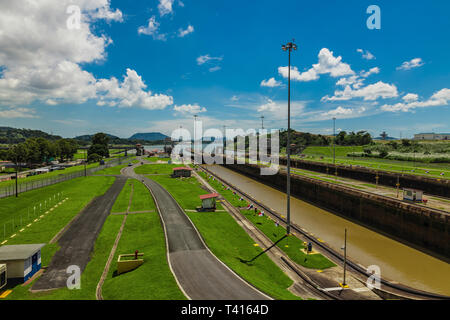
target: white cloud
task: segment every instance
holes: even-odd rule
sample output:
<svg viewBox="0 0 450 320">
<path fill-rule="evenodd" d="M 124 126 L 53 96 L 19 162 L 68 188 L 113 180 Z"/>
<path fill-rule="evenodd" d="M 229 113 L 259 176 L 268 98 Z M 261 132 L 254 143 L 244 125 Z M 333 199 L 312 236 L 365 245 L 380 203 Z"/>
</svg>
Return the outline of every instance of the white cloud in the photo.
<svg viewBox="0 0 450 320">
<path fill-rule="evenodd" d="M 287 119 L 287 101 L 274 101 L 268 98 L 265 103 L 256 107 L 258 113 L 268 114 L 267 118 L 269 119 L 278 120 L 283 119 Z M 306 103 L 302 101 L 291 101 L 291 117 L 294 118 L 300 116 L 303 112 L 305 108 Z"/>
<path fill-rule="evenodd" d="M 362 56 L 362 57 L 367 60 L 370 60 L 375 59 L 375 56 L 367 50 L 359 49 L 355 50 L 363 55 Z"/>
<path fill-rule="evenodd" d="M 209 62 L 215 60 L 220 61 L 224 58 L 222 57 L 212 57 L 208 54 L 200 56 L 196 59 L 198 65 L 201 65 Z"/>
<path fill-rule="evenodd" d="M 406 102 L 411 102 L 416 101 L 418 100 L 418 96 L 417 94 L 409 93 L 402 97 L 402 99 Z"/>
<path fill-rule="evenodd" d="M 399 103 L 392 105 L 385 104 L 380 109 L 384 111 L 395 112 L 405 112 L 414 111 L 414 109 L 419 108 L 429 107 L 444 106 L 449 105 L 450 99 L 450 89 L 444 88 L 437 92 L 432 95 L 431 98 L 425 101 L 417 101 L 418 96 L 414 94 L 409 94 L 403 97 L 405 102 Z"/>
<path fill-rule="evenodd" d="M 403 62 L 402 65 L 396 68 L 398 70 L 408 70 L 419 67 L 424 65 L 424 63 L 421 58 L 415 58 L 411 60 Z"/>
<path fill-rule="evenodd" d="M 238 101 L 239 99 L 240 98 L 235 95 L 234 95 L 229 99 L 232 101 Z"/>
<path fill-rule="evenodd" d="M 101 105 L 108 104 L 109 106 L 128 107 L 138 107 L 150 110 L 159 109 L 163 109 L 168 106 L 173 104 L 173 97 L 161 94 L 154 94 L 150 91 L 144 91 L 147 87 L 140 76 L 139 76 L 135 70 L 127 69 L 127 74 L 121 83 L 115 78 L 99 80 L 96 84 L 97 91 L 99 92 Z"/>
<path fill-rule="evenodd" d="M 334 57 L 333 52 L 326 48 L 320 50 L 318 57 L 318 63 L 311 66 L 313 67 L 304 72 L 300 73 L 296 67 L 291 67 L 291 79 L 297 81 L 310 81 L 318 79 L 320 74 L 329 74 L 333 77 L 340 77 L 348 75 L 353 75 L 354 73 L 349 64 L 342 62 L 342 56 Z M 279 67 L 278 70 L 279 74 L 286 78 L 288 77 L 288 67 Z"/>
<path fill-rule="evenodd" d="M 278 81 L 276 81 L 274 77 L 273 77 L 268 80 L 263 80 L 260 84 L 260 86 L 265 87 L 277 87 L 282 85 L 282 83 Z"/>
<path fill-rule="evenodd" d="M 174 0 L 159 0 L 158 9 L 161 16 L 172 13 L 173 11 L 172 5 L 173 5 Z"/>
<path fill-rule="evenodd" d="M 359 89 L 352 89 L 348 84 L 343 91 L 336 90 L 333 97 L 326 96 L 322 98 L 322 101 L 332 101 L 349 100 L 355 98 L 362 98 L 365 100 L 376 100 L 379 98 L 393 98 L 398 96 L 398 92 L 396 86 L 392 84 L 388 84 L 381 81 L 378 82 Z"/>
<path fill-rule="evenodd" d="M 373 74 L 377 74 L 381 71 L 380 70 L 378 67 L 374 67 L 372 68 L 368 71 L 367 72 L 363 71 L 359 74 L 364 78 L 368 78 L 367 77 Z"/>
<path fill-rule="evenodd" d="M 157 40 L 166 41 L 167 37 L 167 35 L 165 34 L 161 34 L 159 33 L 159 29 L 160 23 L 157 22 L 155 16 L 153 16 L 148 20 L 148 24 L 146 27 L 142 26 L 138 28 L 138 33 L 141 34 L 148 35 L 152 36 L 154 40 Z"/>
<path fill-rule="evenodd" d="M 202 107 L 196 104 L 193 105 L 189 104 L 185 104 L 180 106 L 175 105 L 174 107 L 174 111 L 179 112 L 185 114 L 196 114 L 205 112 L 208 110 L 204 107 Z"/>
<path fill-rule="evenodd" d="M 185 30 L 181 29 L 179 29 L 178 37 L 179 35 L 179 37 L 183 37 L 190 33 L 194 32 L 194 27 L 192 25 L 188 25 L 188 26 Z"/>
<path fill-rule="evenodd" d="M 66 11 L 67 6 L 75 4 L 70 0 L 17 0 L 10 2 L 0 1 L 0 65 L 2 69 L 0 76 L 0 104 L 16 107 L 37 101 L 49 105 L 55 105 L 63 103 L 84 103 L 91 99 L 97 99 L 99 105 L 139 106 L 149 109 L 156 108 L 171 104 L 173 98 L 163 95 L 154 95 L 149 91 L 144 91 L 146 87 L 135 71 L 129 70 L 123 83 L 119 85 L 116 79 L 98 79 L 91 73 L 83 70 L 82 65 L 104 61 L 106 57 L 106 47 L 113 42 L 107 35 L 102 34 L 98 35 L 94 34 L 95 24 L 99 19 L 110 21 L 122 21 L 122 11 L 110 9 L 110 0 L 78 0 L 76 3 L 80 8 L 82 14 L 79 29 L 68 29 L 67 19 L 71 16 Z M 133 77 L 137 78 L 143 83 L 139 88 L 139 81 L 135 81 L 136 87 L 126 87 Z"/>
<path fill-rule="evenodd" d="M 337 108 L 324 113 L 321 115 L 327 116 L 348 115 L 353 114 L 354 110 L 350 108 L 347 108 L 347 109 L 340 106 L 337 107 Z"/>
<path fill-rule="evenodd" d="M 5 118 L 38 118 L 40 117 L 36 115 L 36 111 L 34 109 L 24 108 L 12 108 L 4 110 L 0 110 L 0 119 Z"/>
<path fill-rule="evenodd" d="M 219 66 L 215 66 L 210 68 L 209 67 L 209 72 L 214 72 L 219 70 L 222 68 Z"/>
</svg>

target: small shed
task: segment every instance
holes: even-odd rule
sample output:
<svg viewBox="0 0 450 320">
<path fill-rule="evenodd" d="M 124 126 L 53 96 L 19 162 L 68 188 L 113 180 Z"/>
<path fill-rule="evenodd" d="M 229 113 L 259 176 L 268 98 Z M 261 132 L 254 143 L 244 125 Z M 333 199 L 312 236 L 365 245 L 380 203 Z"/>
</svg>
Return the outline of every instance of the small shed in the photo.
<svg viewBox="0 0 450 320">
<path fill-rule="evenodd" d="M 7 279 L 13 279 L 25 282 L 41 269 L 41 248 L 45 246 L 45 244 L 28 244 L 24 245 L 5 245 L 0 248 L 0 264 L 6 264 L 7 272 Z"/>
<path fill-rule="evenodd" d="M 423 195 L 423 191 L 421 190 L 412 189 L 408 188 L 404 188 L 403 191 L 403 200 L 407 200 L 412 201 L 422 202 Z"/>
<path fill-rule="evenodd" d="M 199 197 L 202 201 L 202 210 L 215 210 L 216 208 L 216 198 L 220 195 L 216 193 L 212 193 L 210 194 L 200 195 Z"/>
<path fill-rule="evenodd" d="M 7 271 L 6 264 L 0 264 L 0 289 L 2 289 L 5 285 L 6 287 L 7 281 Z"/>
<path fill-rule="evenodd" d="M 175 167 L 177 168 L 173 168 L 173 170 L 172 177 L 176 177 L 174 178 L 181 177 L 191 177 L 191 173 L 192 169 L 188 167 Z"/>
</svg>

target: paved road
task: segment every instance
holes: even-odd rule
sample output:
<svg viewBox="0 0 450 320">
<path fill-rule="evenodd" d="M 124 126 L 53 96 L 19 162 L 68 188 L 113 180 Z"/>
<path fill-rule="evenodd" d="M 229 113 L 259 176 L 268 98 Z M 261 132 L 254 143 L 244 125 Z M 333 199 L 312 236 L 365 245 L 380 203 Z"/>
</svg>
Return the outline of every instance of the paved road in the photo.
<svg viewBox="0 0 450 320">
<path fill-rule="evenodd" d="M 212 254 L 205 246 L 188 217 L 171 196 L 163 187 L 154 181 L 142 176 L 136 175 L 133 171 L 133 166 L 122 171 L 126 175 L 137 178 L 144 182 L 154 195 L 163 221 L 165 226 L 169 250 L 169 261 L 176 279 L 184 291 L 191 299 L 198 300 L 260 300 L 269 298 L 243 280 L 229 269 Z"/>
<path fill-rule="evenodd" d="M 67 278 L 71 275 L 66 273 L 67 266 L 76 265 L 80 267 L 82 273 L 88 263 L 96 240 L 99 233 L 116 199 L 126 182 L 126 177 L 117 177 L 114 183 L 105 194 L 95 199 L 81 212 L 77 218 L 64 233 L 58 241 L 60 248 L 53 257 L 49 266 L 42 276 L 36 281 L 31 290 L 47 290 L 66 287 Z"/>
</svg>

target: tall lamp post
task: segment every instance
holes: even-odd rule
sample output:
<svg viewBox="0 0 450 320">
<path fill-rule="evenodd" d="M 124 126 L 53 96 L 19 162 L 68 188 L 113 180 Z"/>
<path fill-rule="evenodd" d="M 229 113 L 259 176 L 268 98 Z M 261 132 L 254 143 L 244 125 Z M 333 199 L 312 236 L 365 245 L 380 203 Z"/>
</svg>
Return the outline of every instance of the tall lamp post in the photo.
<svg viewBox="0 0 450 320">
<path fill-rule="evenodd" d="M 263 115 L 259 118 L 261 118 L 261 121 L 262 129 L 264 129 L 264 116 Z"/>
<path fill-rule="evenodd" d="M 333 165 L 335 165 L 335 143 L 336 145 L 335 138 L 336 138 L 335 131 L 335 122 L 336 118 L 335 117 L 331 118 L 333 119 Z"/>
<path fill-rule="evenodd" d="M 294 42 L 289 42 L 285 45 L 282 45 L 282 51 L 288 51 L 289 62 L 288 65 L 288 122 L 287 145 L 286 150 L 287 152 L 287 226 L 286 230 L 288 236 L 290 233 L 290 76 L 291 54 L 291 50 L 297 50 L 297 46 Z"/>
</svg>

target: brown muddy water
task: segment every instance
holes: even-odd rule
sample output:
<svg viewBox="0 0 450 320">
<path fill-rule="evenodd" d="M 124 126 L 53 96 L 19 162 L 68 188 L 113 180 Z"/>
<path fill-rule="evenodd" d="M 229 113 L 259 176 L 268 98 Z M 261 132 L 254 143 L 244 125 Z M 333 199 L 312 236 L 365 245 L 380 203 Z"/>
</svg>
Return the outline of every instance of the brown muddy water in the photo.
<svg viewBox="0 0 450 320">
<path fill-rule="evenodd" d="M 315 206 L 292 197 L 291 198 L 291 219 L 293 223 L 305 229 L 316 237 L 323 240 L 334 249 L 340 251 L 344 241 L 344 229 L 347 228 L 347 256 L 352 260 L 364 266 L 377 265 L 381 271 L 381 277 L 418 289 L 450 296 L 450 264 L 408 246 Z M 286 194 L 221 166 L 211 165 L 208 169 L 251 196 L 277 212 L 286 216 Z"/>
</svg>

